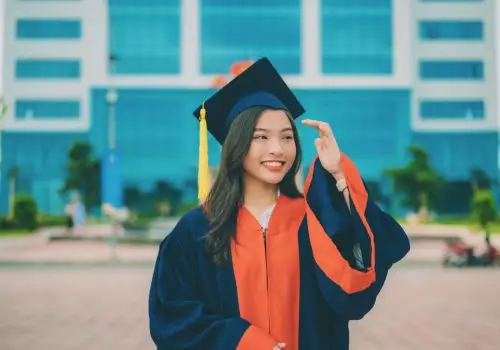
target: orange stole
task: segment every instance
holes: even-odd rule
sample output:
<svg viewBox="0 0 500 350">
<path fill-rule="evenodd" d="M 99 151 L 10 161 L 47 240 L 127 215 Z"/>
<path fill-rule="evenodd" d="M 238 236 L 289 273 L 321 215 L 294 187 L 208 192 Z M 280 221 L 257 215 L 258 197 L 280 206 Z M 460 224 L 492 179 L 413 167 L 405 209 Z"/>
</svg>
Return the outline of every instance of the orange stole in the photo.
<svg viewBox="0 0 500 350">
<path fill-rule="evenodd" d="M 246 209 L 242 207 L 239 212 L 236 239 L 231 245 L 232 261 L 236 282 L 240 315 L 244 319 L 265 332 L 269 333 L 278 342 L 285 342 L 287 350 L 298 350 L 300 278 L 298 231 L 305 214 L 305 203 L 303 198 L 292 199 L 281 195 L 270 219 L 266 236 L 266 247 L 264 247 L 263 231 L 258 220 Z"/>
</svg>

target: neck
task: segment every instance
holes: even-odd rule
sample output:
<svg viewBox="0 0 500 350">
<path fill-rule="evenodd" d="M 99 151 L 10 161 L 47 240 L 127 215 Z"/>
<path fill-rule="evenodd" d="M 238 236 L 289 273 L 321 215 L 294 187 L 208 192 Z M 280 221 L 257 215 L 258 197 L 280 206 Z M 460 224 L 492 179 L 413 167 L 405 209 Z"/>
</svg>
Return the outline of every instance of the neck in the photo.
<svg viewBox="0 0 500 350">
<path fill-rule="evenodd" d="M 254 180 L 256 179 L 245 178 L 244 183 L 244 197 L 243 201 L 245 206 L 259 207 L 263 207 L 271 205 L 275 203 L 277 199 L 278 195 L 278 185 L 267 184 L 260 181 Z"/>
</svg>

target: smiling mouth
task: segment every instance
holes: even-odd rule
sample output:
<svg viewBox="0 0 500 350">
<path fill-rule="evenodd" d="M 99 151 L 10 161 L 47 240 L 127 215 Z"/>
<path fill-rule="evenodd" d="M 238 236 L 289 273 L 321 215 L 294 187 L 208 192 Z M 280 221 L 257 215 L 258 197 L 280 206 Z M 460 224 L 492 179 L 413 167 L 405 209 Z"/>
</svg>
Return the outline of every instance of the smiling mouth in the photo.
<svg viewBox="0 0 500 350">
<path fill-rule="evenodd" d="M 279 170 L 284 166 L 285 162 L 283 161 L 267 161 L 260 163 L 263 165 L 267 168 L 271 170 Z"/>
</svg>

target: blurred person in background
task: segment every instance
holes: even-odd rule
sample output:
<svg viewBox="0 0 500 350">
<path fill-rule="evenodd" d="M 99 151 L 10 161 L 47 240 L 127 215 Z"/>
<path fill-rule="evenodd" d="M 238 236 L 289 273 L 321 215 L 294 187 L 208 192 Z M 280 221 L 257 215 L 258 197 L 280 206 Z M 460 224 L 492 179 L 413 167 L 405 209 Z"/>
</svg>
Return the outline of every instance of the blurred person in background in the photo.
<svg viewBox="0 0 500 350">
<path fill-rule="evenodd" d="M 67 233 L 70 234 L 78 233 L 84 225 L 86 220 L 86 213 L 84 204 L 81 202 L 79 194 L 77 191 L 72 193 L 70 202 L 66 204 L 65 209 L 66 221 L 66 225 Z"/>
</svg>

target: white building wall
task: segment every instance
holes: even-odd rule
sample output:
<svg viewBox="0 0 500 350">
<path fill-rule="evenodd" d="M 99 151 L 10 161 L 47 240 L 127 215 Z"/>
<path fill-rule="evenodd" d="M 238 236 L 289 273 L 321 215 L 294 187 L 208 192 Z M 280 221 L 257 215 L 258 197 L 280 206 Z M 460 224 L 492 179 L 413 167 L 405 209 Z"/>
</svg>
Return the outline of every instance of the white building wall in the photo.
<svg viewBox="0 0 500 350">
<path fill-rule="evenodd" d="M 414 55 L 413 73 L 414 77 L 412 109 L 412 127 L 415 131 L 426 132 L 455 131 L 486 131 L 497 130 L 498 101 L 497 78 L 498 70 L 496 62 L 495 48 L 498 42 L 498 36 L 495 30 L 495 0 L 485 0 L 481 2 L 446 2 L 440 3 L 412 1 L 413 25 L 415 31 L 413 51 Z M 484 61 L 484 81 L 424 81 L 419 78 L 419 62 L 424 59 L 479 60 Z M 420 20 L 481 20 L 484 25 L 484 41 L 448 41 L 440 41 L 432 42 L 420 40 L 418 30 Z M 479 99 L 485 101 L 485 111 L 486 117 L 482 120 L 425 120 L 420 117 L 419 101 L 424 99 L 437 99 L 450 100 Z"/>
<path fill-rule="evenodd" d="M 5 130 L 14 131 L 87 131 L 90 126 L 90 91 L 92 87 L 106 87 L 113 84 L 123 87 L 153 87 L 206 88 L 214 77 L 200 75 L 199 49 L 199 0 L 181 0 L 182 27 L 181 32 L 181 73 L 176 75 L 138 76 L 119 76 L 111 77 L 107 74 L 108 50 L 108 9 L 106 0 L 58 1 L 28 1 L 6 0 L 4 79 L 3 83 L 6 101 L 10 107 L 4 123 Z M 413 77 L 411 54 L 413 32 L 411 6 L 412 0 L 393 0 L 394 20 L 393 38 L 394 46 L 394 74 L 387 76 L 325 76 L 321 74 L 321 65 L 320 0 L 302 0 L 302 75 L 284 77 L 292 87 L 309 88 L 403 88 L 407 89 L 411 86 Z M 15 29 L 18 18 L 82 18 L 82 39 L 74 41 L 16 40 Z M 14 70 L 16 58 L 77 58 L 81 60 L 81 79 L 72 81 L 54 80 L 16 80 Z M 59 118 L 51 120 L 16 120 L 13 107 L 17 98 L 44 99 L 79 99 L 81 103 L 81 118 L 63 121 Z"/>
</svg>

